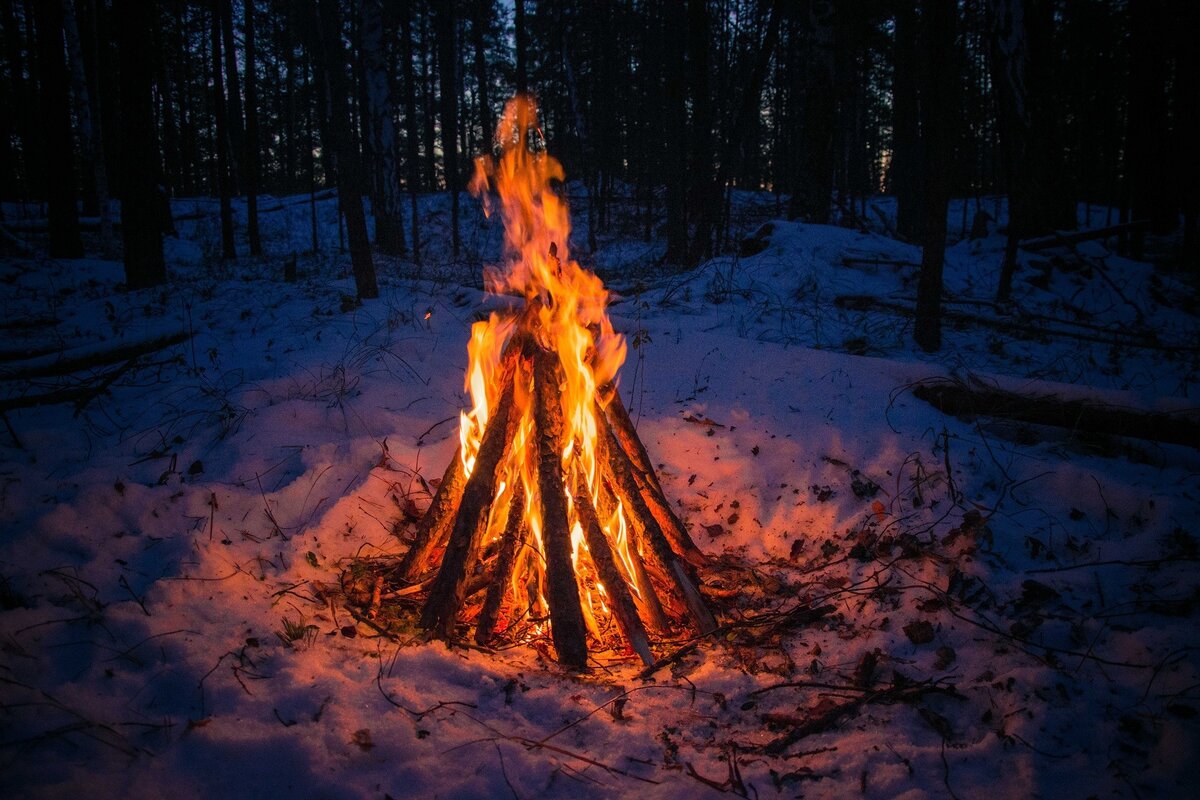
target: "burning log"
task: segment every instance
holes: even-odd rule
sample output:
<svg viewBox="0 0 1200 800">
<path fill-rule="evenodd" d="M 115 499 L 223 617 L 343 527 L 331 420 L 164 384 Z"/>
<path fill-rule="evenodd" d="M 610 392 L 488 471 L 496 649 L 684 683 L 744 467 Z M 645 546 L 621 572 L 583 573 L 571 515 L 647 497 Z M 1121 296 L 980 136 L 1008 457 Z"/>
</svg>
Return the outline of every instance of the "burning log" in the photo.
<svg viewBox="0 0 1200 800">
<path fill-rule="evenodd" d="M 473 326 L 466 383 L 474 406 L 461 417 L 459 448 L 418 528 L 414 542 L 394 573 L 404 581 L 419 581 L 445 547 L 420 613 L 420 625 L 438 638 L 454 639 L 458 623 L 474 621 L 476 643 L 488 645 L 501 635 L 519 641 L 549 633 L 558 661 L 571 669 L 586 669 L 591 642 L 611 648 L 618 637 L 647 665 L 655 660 L 648 628 L 661 636 L 687 627 L 699 634 L 714 630 L 717 623 L 699 590 L 694 568 L 705 561 L 667 500 L 653 466 L 612 383 L 625 355 L 624 338 L 614 332 L 604 310 L 608 298 L 599 280 L 565 255 L 569 229 L 565 206 L 549 187 L 551 179 L 563 179 L 560 165 L 543 151 L 533 102 L 519 97 L 508 105 L 496 135 L 504 150 L 499 164 L 481 158 L 472 187 L 481 193 L 494 185 L 500 196 L 509 252 L 516 257 L 507 273 L 488 273 L 490 289 L 521 293 L 528 301 L 520 314 L 497 316 Z M 484 588 L 482 603 L 471 599 Z"/>
<path fill-rule="evenodd" d="M 507 382 L 496 412 L 482 441 L 471 476 L 466 482 L 441 567 L 435 579 L 421 617 L 421 626 L 448 637 L 452 632 L 456 614 L 462 603 L 468 559 L 478 550 L 487 516 L 495 495 L 496 470 L 512 441 L 516 420 L 512 413 L 513 382 Z"/>
<path fill-rule="evenodd" d="M 634 473 L 650 511 L 675 550 L 693 565 L 700 566 L 706 561 L 704 555 L 695 545 L 683 524 L 668 503 L 649 458 L 624 405 L 614 387 L 608 386 L 606 394 L 608 400 L 605 410 L 610 427 L 628 458 L 636 469 Z"/>
<path fill-rule="evenodd" d="M 414 581 L 429 565 L 430 557 L 435 548 L 444 544 L 448 537 L 466 482 L 466 476 L 462 464 L 461 447 L 455 452 L 434 495 L 429 507 L 419 523 L 413 542 L 397 570 L 398 577 L 406 581 Z"/>
<path fill-rule="evenodd" d="M 519 549 L 524 546 L 528 532 L 527 525 L 524 518 L 524 486 L 518 483 L 513 490 L 513 497 L 508 510 L 506 525 L 497 559 L 493 579 L 488 588 L 484 603 L 476 623 L 476 642 L 482 646 L 486 646 L 492 638 L 506 587 L 511 579 L 517 559 Z"/>
<path fill-rule="evenodd" d="M 610 545 L 601 528 L 595 511 L 592 506 L 585 486 L 579 486 L 576 496 L 577 509 L 591 556 L 610 600 L 609 604 L 615 619 L 632 648 L 646 664 L 652 663 L 654 659 L 644 625 L 639 616 L 625 579 L 620 573 Z"/>
<path fill-rule="evenodd" d="M 584 621 L 573 564 L 565 489 L 562 480 L 563 425 L 561 405 L 558 401 L 559 384 L 552 355 L 539 349 L 534 358 L 535 409 L 534 414 L 537 450 L 537 481 L 541 501 L 543 549 L 546 557 L 546 572 L 553 641 L 560 663 L 579 668 L 585 667 L 587 655 Z"/>
</svg>

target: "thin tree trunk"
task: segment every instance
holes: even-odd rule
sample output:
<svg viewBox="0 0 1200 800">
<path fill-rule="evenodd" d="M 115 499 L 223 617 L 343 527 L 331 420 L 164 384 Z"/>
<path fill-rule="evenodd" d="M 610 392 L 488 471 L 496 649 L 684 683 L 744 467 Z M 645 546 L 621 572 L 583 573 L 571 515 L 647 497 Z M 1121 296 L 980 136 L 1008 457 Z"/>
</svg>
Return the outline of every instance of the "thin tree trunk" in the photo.
<svg viewBox="0 0 1200 800">
<path fill-rule="evenodd" d="M 107 172 L 102 141 L 101 117 L 98 111 L 101 101 L 89 88 L 85 67 L 81 37 L 73 0 L 62 0 L 65 31 L 76 103 L 81 142 L 87 154 L 86 160 L 93 168 L 97 208 L 100 220 L 100 236 L 102 253 L 109 254 L 114 250 L 113 232 Z"/>
<path fill-rule="evenodd" d="M 663 62 L 663 90 L 661 114 L 663 138 L 662 143 L 662 162 L 666 219 L 666 250 L 664 262 L 681 267 L 686 266 L 688 253 L 687 170 L 686 51 L 682 32 L 686 25 L 682 4 L 669 2 L 664 5 L 662 24 L 663 41 L 660 46 Z"/>
<path fill-rule="evenodd" d="M 889 168 L 889 189 L 897 201 L 896 231 L 902 237 L 911 241 L 919 236 L 920 224 L 922 160 L 920 152 L 916 68 L 919 55 L 916 44 L 917 14 L 914 5 L 897 3 L 895 15 L 893 98 L 893 141 L 892 156 Z"/>
<path fill-rule="evenodd" d="M 925 174 L 922 208 L 922 263 L 918 282 L 914 338 L 923 351 L 934 352 L 940 348 L 941 301 L 949 194 L 950 146 L 954 139 L 952 113 L 954 26 L 957 10 L 956 0 L 926 0 L 922 12 L 922 41 L 920 47 L 920 121 Z"/>
<path fill-rule="evenodd" d="M 806 27 L 811 31 L 806 62 L 803 72 L 803 88 L 804 100 L 799 151 L 796 155 L 796 174 L 788 216 L 826 225 L 829 221 L 835 167 L 834 138 L 836 123 L 834 21 L 835 8 L 828 3 L 808 2 Z"/>
<path fill-rule="evenodd" d="M 434 19 L 438 52 L 438 71 L 440 80 L 441 104 L 441 126 L 443 154 L 443 165 L 446 187 L 450 197 L 452 250 L 452 259 L 457 260 L 461 246 L 459 224 L 458 146 L 457 81 L 457 49 L 455 43 L 456 22 L 452 3 L 436 4 Z"/>
<path fill-rule="evenodd" d="M 1009 198 L 1009 236 L 1018 239 L 1076 226 L 1073 198 L 1065 192 L 1056 129 L 1058 111 L 1051 102 L 1049 64 L 1051 57 L 1052 13 L 1047 0 L 989 0 L 991 35 L 991 67 L 1000 110 L 998 121 L 1005 157 Z M 1010 245 L 1002 269 L 997 294 L 997 301 L 1006 301 L 1011 293 L 1011 282 L 1016 268 L 1015 247 Z"/>
<path fill-rule="evenodd" d="M 587 240 L 590 254 L 597 250 L 596 231 L 596 218 L 594 196 L 594 186 L 596 170 L 595 160 L 587 125 L 583 113 L 577 84 L 570 54 L 566 27 L 561 18 L 561 6 L 558 6 L 559 15 L 558 24 L 562 51 L 563 73 L 578 139 L 581 158 L 584 165 L 584 186 L 586 199 L 587 223 Z"/>
<path fill-rule="evenodd" d="M 250 256 L 262 256 L 258 214 L 258 195 L 260 178 L 258 128 L 258 103 L 256 65 L 255 23 L 253 17 L 255 0 L 244 0 L 244 17 L 246 122 L 245 137 L 245 183 L 247 199 L 247 232 Z"/>
<path fill-rule="evenodd" d="M 153 117 L 151 77 L 154 54 L 151 49 L 154 6 L 139 0 L 113 0 L 113 18 L 118 50 L 120 82 L 120 156 L 121 214 L 126 286 L 133 289 L 155 286 L 164 282 L 166 277 L 162 246 L 162 224 L 154 159 L 146 155 L 157 151 L 156 131 Z"/>
<path fill-rule="evenodd" d="M 56 258 L 79 258 L 83 256 L 78 220 L 78 189 L 75 176 L 67 76 L 63 55 L 63 9 L 61 3 L 46 0 L 32 4 L 36 25 L 42 131 L 47 151 L 45 185 L 48 211 L 49 255 Z"/>
<path fill-rule="evenodd" d="M 472 32 L 474 51 L 474 69 L 478 93 L 481 133 L 484 143 L 482 148 L 485 152 L 490 150 L 491 141 L 494 133 L 494 125 L 490 101 L 489 85 L 484 34 L 491 21 L 492 4 L 490 0 L 475 0 L 473 7 Z"/>
<path fill-rule="evenodd" d="M 392 31 L 392 26 L 385 25 L 383 0 L 359 0 L 360 32 L 364 79 L 368 109 L 371 120 L 371 150 L 375 159 L 374 166 L 378 188 L 376 205 L 374 209 L 376 245 L 382 253 L 401 256 L 406 254 L 401 196 L 397 160 L 397 150 L 393 103 L 384 40 L 385 32 Z"/>
<path fill-rule="evenodd" d="M 528 33 L 526 27 L 525 0 L 514 0 L 515 67 L 515 81 L 517 93 L 522 94 L 527 93 L 526 53 L 528 45 Z"/>
<path fill-rule="evenodd" d="M 423 102 L 423 145 L 424 177 L 426 187 L 431 191 L 437 191 L 438 187 L 435 153 L 436 90 L 434 85 L 435 49 L 430 40 L 430 24 L 427 14 L 421 14 L 421 51 Z"/>
<path fill-rule="evenodd" d="M 418 194 L 420 186 L 419 142 L 420 130 L 418 125 L 411 23 L 412 3 L 407 3 L 400 10 L 402 58 L 404 78 L 407 169 L 407 179 L 410 201 L 412 260 L 419 264 L 421 260 L 418 203 Z"/>
<path fill-rule="evenodd" d="M 349 89 L 346 76 L 346 63 L 341 34 L 342 28 L 338 0 L 319 0 L 319 23 L 311 32 L 318 50 L 318 59 L 324 78 L 329 118 L 326 127 L 329 145 L 335 156 L 339 203 L 345 220 L 358 299 L 378 298 L 379 293 L 362 202 L 361 169 L 350 131 Z"/>
<path fill-rule="evenodd" d="M 226 94 L 226 117 L 230 142 L 230 165 L 231 194 L 239 195 L 243 176 L 243 166 L 240 162 L 244 149 L 243 110 L 239 82 L 233 26 L 232 0 L 221 0 L 220 7 Z"/>
<path fill-rule="evenodd" d="M 726 138 L 725 146 L 715 178 L 712 182 L 700 211 L 689 259 L 692 264 L 698 263 L 705 254 L 721 213 L 721 205 L 727 182 L 734 173 L 734 167 L 741 162 L 743 138 L 754 126 L 770 61 L 779 37 L 784 4 L 783 0 L 773 0 L 764 37 L 748 82 L 743 88 L 738 112 L 734 123 Z"/>
<path fill-rule="evenodd" d="M 216 164 L 222 238 L 222 259 L 236 259 L 231 201 L 230 146 L 226 103 L 222 70 L 220 10 L 223 0 L 213 0 L 210 4 L 212 13 L 211 22 L 211 74 L 213 85 L 212 93 L 214 109 Z"/>
</svg>

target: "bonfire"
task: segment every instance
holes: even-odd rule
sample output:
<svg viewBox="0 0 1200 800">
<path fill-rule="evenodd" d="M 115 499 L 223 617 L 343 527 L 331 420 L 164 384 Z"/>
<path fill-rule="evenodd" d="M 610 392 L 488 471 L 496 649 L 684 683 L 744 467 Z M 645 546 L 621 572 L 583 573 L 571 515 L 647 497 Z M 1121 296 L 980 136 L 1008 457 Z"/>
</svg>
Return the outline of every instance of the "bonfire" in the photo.
<svg viewBox="0 0 1200 800">
<path fill-rule="evenodd" d="M 678 637 L 680 630 L 707 633 L 717 624 L 698 589 L 695 568 L 705 560 L 666 499 L 654 469 L 615 386 L 627 350 L 624 337 L 615 332 L 606 312 L 608 294 L 599 278 L 569 257 L 569 209 L 551 184 L 565 177 L 560 163 L 547 153 L 533 100 L 520 95 L 509 102 L 496 130 L 496 157 L 480 156 L 470 188 L 483 199 L 485 213 L 500 212 L 505 232 L 505 263 L 484 271 L 488 291 L 524 298 L 518 309 L 473 324 L 465 384 L 472 406 L 461 414 L 458 452 L 449 464 L 396 575 L 425 591 L 419 625 L 438 638 L 455 639 L 461 625 L 473 626 L 475 642 L 485 646 L 499 636 L 534 638 L 549 636 L 559 663 L 574 669 L 586 669 L 589 647 L 630 650 L 648 664 L 653 663 L 652 637 Z"/>
</svg>

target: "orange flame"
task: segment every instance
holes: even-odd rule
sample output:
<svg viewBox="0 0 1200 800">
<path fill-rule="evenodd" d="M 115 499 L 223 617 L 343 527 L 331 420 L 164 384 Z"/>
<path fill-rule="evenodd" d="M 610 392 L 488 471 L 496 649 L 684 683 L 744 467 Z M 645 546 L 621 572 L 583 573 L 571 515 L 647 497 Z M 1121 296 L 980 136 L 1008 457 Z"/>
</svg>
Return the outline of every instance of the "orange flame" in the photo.
<svg viewBox="0 0 1200 800">
<path fill-rule="evenodd" d="M 499 210 L 505 229 L 504 264 L 484 270 L 488 291 L 523 296 L 537 317 L 530 325 L 541 346 L 558 354 L 563 384 L 558 389 L 564 420 L 563 482 L 566 487 L 574 565 L 588 627 L 597 638 L 610 617 L 605 591 L 591 559 L 574 503 L 575 477 L 571 472 L 577 456 L 593 508 L 606 510 L 601 517 L 601 527 L 632 590 L 639 596 L 623 510 L 604 499 L 596 462 L 598 389 L 614 381 L 627 352 L 624 337 L 614 331 L 606 312 L 608 294 L 599 278 L 569 257 L 570 220 L 567 204 L 553 186 L 565 180 L 562 164 L 546 153 L 533 99 L 519 95 L 508 102 L 494 134 L 500 157 L 478 157 L 469 189 L 482 199 L 485 215 Z M 525 493 L 525 524 L 529 534 L 508 587 L 515 614 L 528 613 L 535 619 L 545 613 L 543 530 L 537 486 L 531 389 L 528 376 L 517 381 L 514 412 L 521 418 L 510 455 L 499 468 L 497 485 L 510 495 L 520 485 Z M 472 327 L 465 386 L 473 406 L 461 415 L 460 435 L 464 468 L 470 475 L 488 421 L 489 405 L 495 403 L 501 387 L 503 350 L 517 329 L 515 317 L 494 314 Z M 493 504 L 485 541 L 493 541 L 501 535 L 509 501 L 500 496 Z"/>
</svg>

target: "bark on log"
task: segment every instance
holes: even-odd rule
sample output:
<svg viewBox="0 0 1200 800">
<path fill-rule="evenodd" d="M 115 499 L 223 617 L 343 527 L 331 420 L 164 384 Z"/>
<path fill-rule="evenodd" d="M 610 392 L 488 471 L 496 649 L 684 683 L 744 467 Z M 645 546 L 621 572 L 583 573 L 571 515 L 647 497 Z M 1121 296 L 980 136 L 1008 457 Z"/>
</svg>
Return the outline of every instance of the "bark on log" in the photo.
<svg viewBox="0 0 1200 800">
<path fill-rule="evenodd" d="M 436 548 L 445 544 L 449 537 L 467 480 L 461 457 L 461 445 L 456 451 L 428 508 L 419 523 L 413 542 L 397 570 L 397 576 L 408 582 L 416 581 L 430 566 L 430 556 Z M 527 336 L 519 335 L 512 338 L 506 347 L 502 357 L 505 380 L 511 385 L 528 340 Z M 493 417 L 497 410 L 491 409 L 490 413 Z"/>
<path fill-rule="evenodd" d="M 1143 219 L 1121 224 L 1086 230 L 1066 232 L 1056 232 L 1047 236 L 1024 240 L 1020 241 L 1018 246 L 1022 249 L 1028 251 L 1037 251 L 1062 246 L 1071 246 L 1080 242 L 1139 231 L 1148 227 L 1149 221 Z"/>
<path fill-rule="evenodd" d="M 430 556 L 434 549 L 447 540 L 461 501 L 466 482 L 465 470 L 462 463 L 461 446 L 456 449 L 430 504 L 419 523 L 414 540 L 397 570 L 397 576 L 408 582 L 414 582 L 429 566 Z"/>
<path fill-rule="evenodd" d="M 953 382 L 932 381 L 914 386 L 912 394 L 948 414 L 959 416 L 983 416 L 998 417 L 1094 434 L 1121 436 L 1182 445 L 1200 450 L 1200 420 L 1194 412 L 1188 415 L 1148 412 L 1080 400 L 1066 400 L 1050 396 L 1023 395 L 983 386 L 973 387 Z"/>
<path fill-rule="evenodd" d="M 524 523 L 525 499 L 524 485 L 518 481 L 513 488 L 513 496 L 508 509 L 505 529 L 503 534 L 492 581 L 489 585 L 481 611 L 476 624 L 475 641 L 482 646 L 486 646 L 492 638 L 502 602 L 508 588 L 517 559 L 518 552 L 525 542 L 527 535 L 527 529 Z"/>
<path fill-rule="evenodd" d="M 495 496 L 496 471 L 510 447 L 519 418 L 513 411 L 514 379 L 510 373 L 505 376 L 504 387 L 484 434 L 471 476 L 466 482 L 440 569 L 421 614 L 420 625 L 437 636 L 448 639 L 453 631 L 457 613 L 463 601 L 468 561 L 479 546 L 487 521 L 488 512 Z"/>
<path fill-rule="evenodd" d="M 1000 319 L 943 309 L 943 319 L 948 322 L 972 325 L 1000 330 L 1016 338 L 1029 339 L 1040 339 L 1046 337 L 1061 337 L 1119 347 L 1134 347 L 1151 350 L 1175 352 L 1179 351 L 1194 352 L 1200 349 L 1193 345 L 1184 345 L 1160 342 L 1155 338 L 1130 334 L 1115 330 L 1108 335 L 1056 328 L 1035 327 L 1022 318 Z M 914 316 L 915 310 L 906 304 L 882 299 L 867 295 L 839 295 L 834 300 L 836 307 L 862 311 L 887 311 L 906 316 Z M 1063 324 L 1072 324 L 1069 320 Z"/>
<path fill-rule="evenodd" d="M 52 358 L 40 358 L 24 363 L 13 363 L 0 370 L 0 380 L 25 380 L 33 378 L 62 376 L 83 370 L 124 361 L 152 353 L 183 342 L 190 338 L 190 334 L 183 331 L 107 349 L 93 347 L 84 347 L 62 353 Z"/>
<path fill-rule="evenodd" d="M 658 579 L 676 590 L 694 624 L 700 633 L 706 633 L 716 627 L 716 622 L 683 565 L 672 550 L 664 534 L 644 500 L 634 474 L 634 465 L 616 441 L 604 416 L 600 413 L 597 438 L 598 454 L 603 478 L 610 483 L 613 491 L 629 515 L 634 533 L 638 538 L 642 555 L 648 557 L 648 565 L 657 575 Z"/>
<path fill-rule="evenodd" d="M 574 500 L 576 510 L 592 560 L 609 600 L 608 604 L 618 625 L 629 644 L 646 666 L 654 662 L 645 628 L 637 612 L 625 578 L 619 570 L 609 542 L 601 528 L 586 485 L 581 479 L 577 484 Z"/>
<path fill-rule="evenodd" d="M 641 596 L 634 596 L 634 600 L 637 605 L 641 616 L 655 632 L 665 636 L 675 630 L 667 615 L 659 598 L 656 588 L 647 571 L 644 560 L 637 551 L 636 545 L 632 538 L 630 545 L 633 549 L 632 563 L 637 583 L 642 589 Z M 601 493 L 602 507 L 606 515 L 611 516 L 618 504 L 609 487 L 602 480 Z M 605 474 L 603 464 L 600 460 L 601 475 Z M 631 530 L 630 535 L 635 536 Z"/>
<path fill-rule="evenodd" d="M 546 560 L 547 598 L 550 608 L 552 638 L 559 662 L 565 666 L 582 670 L 586 667 L 587 653 L 585 626 L 576 578 L 571 559 L 571 545 L 562 467 L 563 419 L 558 357 L 538 347 L 534 354 L 534 422 L 537 451 L 537 475 L 542 514 L 542 537 Z"/>
<path fill-rule="evenodd" d="M 693 542 L 684 525 L 667 501 L 656 473 L 618 392 L 610 385 L 607 389 L 610 398 L 605 410 L 609 425 L 629 460 L 636 468 L 636 475 L 649 509 L 663 531 L 675 552 L 695 566 L 702 566 L 706 561 L 706 557 Z"/>
</svg>

